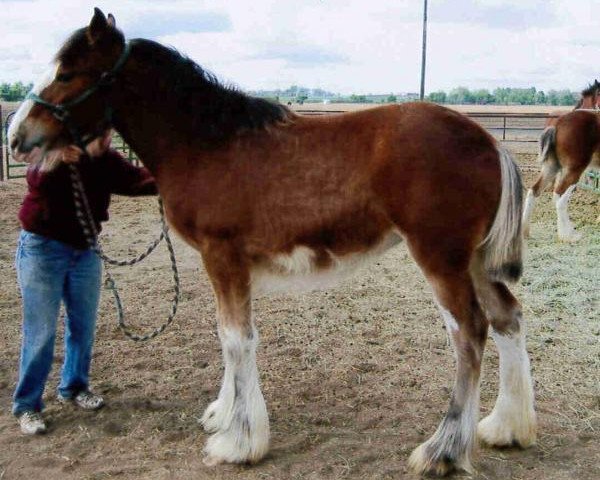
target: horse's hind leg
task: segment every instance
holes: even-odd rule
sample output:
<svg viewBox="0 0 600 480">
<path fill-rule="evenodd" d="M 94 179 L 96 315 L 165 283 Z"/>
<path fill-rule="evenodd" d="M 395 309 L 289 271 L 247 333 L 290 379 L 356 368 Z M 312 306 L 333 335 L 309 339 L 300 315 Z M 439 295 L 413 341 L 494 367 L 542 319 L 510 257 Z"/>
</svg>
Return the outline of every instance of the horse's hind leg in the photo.
<svg viewBox="0 0 600 480">
<path fill-rule="evenodd" d="M 533 186 L 528 190 L 523 211 L 522 223 L 523 233 L 526 239 L 530 236 L 530 220 L 536 200 L 541 194 L 554 180 L 558 171 L 557 163 L 551 159 L 549 159 L 542 164 L 541 172 Z"/>
<path fill-rule="evenodd" d="M 561 177 L 555 185 L 553 198 L 557 213 L 557 224 L 558 236 L 561 241 L 570 242 L 575 242 L 581 239 L 581 234 L 577 232 L 569 217 L 568 210 L 568 203 L 576 187 L 578 181 L 586 166 L 578 168 L 563 168 L 563 173 Z"/>
<path fill-rule="evenodd" d="M 536 418 L 533 403 L 534 399 L 529 360 L 525 345 L 525 332 L 520 305 L 503 283 L 490 280 L 485 272 L 481 271 L 474 273 L 477 293 L 492 325 L 491 335 L 495 342 L 499 352 L 499 368 L 500 372 L 499 393 L 495 406 L 491 414 L 480 422 L 478 428 L 478 435 L 484 443 L 494 446 L 507 446 L 515 444 L 526 447 L 536 442 Z"/>
<path fill-rule="evenodd" d="M 443 475 L 455 469 L 471 470 L 471 457 L 476 444 L 476 427 L 479 409 L 479 383 L 481 359 L 487 334 L 487 321 L 479 305 L 471 278 L 468 271 L 454 271 L 451 265 L 445 264 L 434 271 L 416 256 L 419 263 L 433 288 L 438 305 L 454 347 L 457 366 L 457 370 L 454 388 L 448 411 L 432 437 L 413 451 L 409 461 L 410 466 L 417 472 L 439 475 Z"/>
<path fill-rule="evenodd" d="M 217 242 L 203 248 L 202 253 L 206 268 L 214 288 L 217 302 L 218 329 L 225 367 L 221 388 L 217 399 L 208 406 L 201 420 L 207 432 L 212 433 L 205 447 L 206 457 L 204 461 L 208 466 L 224 462 L 234 463 L 257 462 L 267 453 L 269 440 L 269 424 L 266 406 L 260 387 L 256 359 L 258 336 L 251 318 L 250 290 L 249 273 L 234 250 L 224 242 Z"/>
</svg>

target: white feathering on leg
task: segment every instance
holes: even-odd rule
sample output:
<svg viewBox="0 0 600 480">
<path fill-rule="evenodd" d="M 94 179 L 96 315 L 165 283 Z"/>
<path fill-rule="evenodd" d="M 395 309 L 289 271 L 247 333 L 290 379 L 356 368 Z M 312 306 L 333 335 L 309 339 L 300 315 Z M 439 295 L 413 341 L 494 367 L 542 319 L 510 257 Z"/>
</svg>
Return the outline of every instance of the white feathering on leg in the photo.
<svg viewBox="0 0 600 480">
<path fill-rule="evenodd" d="M 268 415 L 265 402 L 260 388 L 255 354 L 258 342 L 257 332 L 253 329 L 251 336 L 246 336 L 235 330 L 224 329 L 220 333 L 225 364 L 225 372 L 219 397 L 207 409 L 201 420 L 207 431 L 213 433 L 207 442 L 205 449 L 206 454 L 205 463 L 211 465 L 226 462 L 230 463 L 257 462 L 267 453 L 270 435 Z"/>
<path fill-rule="evenodd" d="M 500 357 L 500 390 L 495 406 L 491 414 L 480 422 L 478 428 L 478 434 L 481 440 L 490 445 L 497 446 L 507 446 L 517 443 L 523 447 L 527 447 L 535 443 L 536 435 L 536 417 L 534 409 L 534 401 L 529 359 L 525 347 L 524 332 L 518 332 L 511 335 L 502 335 L 492 330 L 492 336 L 497 346 Z"/>
</svg>

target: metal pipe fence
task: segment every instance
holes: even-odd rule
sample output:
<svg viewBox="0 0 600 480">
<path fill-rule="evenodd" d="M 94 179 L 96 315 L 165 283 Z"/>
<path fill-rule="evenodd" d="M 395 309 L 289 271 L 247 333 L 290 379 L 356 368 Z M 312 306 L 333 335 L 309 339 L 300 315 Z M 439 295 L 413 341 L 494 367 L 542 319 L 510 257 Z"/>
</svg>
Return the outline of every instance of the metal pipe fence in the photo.
<svg viewBox="0 0 600 480">
<path fill-rule="evenodd" d="M 556 118 L 560 115 L 541 113 L 477 112 L 465 112 L 464 114 L 478 123 L 489 131 L 493 136 L 499 140 L 507 142 L 528 143 L 537 143 L 540 135 L 544 129 L 545 123 L 548 118 Z M 315 109 L 295 109 L 296 113 L 312 116 L 316 115 L 335 114 L 347 112 L 348 110 L 338 109 L 317 110 Z"/>
</svg>

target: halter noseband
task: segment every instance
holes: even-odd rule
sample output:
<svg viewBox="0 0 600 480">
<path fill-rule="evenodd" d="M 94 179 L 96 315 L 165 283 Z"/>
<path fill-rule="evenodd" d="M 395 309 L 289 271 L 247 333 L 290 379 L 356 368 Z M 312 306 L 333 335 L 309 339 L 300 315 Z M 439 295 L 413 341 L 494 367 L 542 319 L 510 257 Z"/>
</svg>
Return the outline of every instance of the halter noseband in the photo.
<svg viewBox="0 0 600 480">
<path fill-rule="evenodd" d="M 81 137 L 71 119 L 71 109 L 83 102 L 99 90 L 112 86 L 114 84 L 117 75 L 128 59 L 131 49 L 131 43 L 126 41 L 124 49 L 117 61 L 111 70 L 103 72 L 97 82 L 74 99 L 64 103 L 56 104 L 51 103 L 45 100 L 35 93 L 31 92 L 26 96 L 25 100 L 31 100 L 51 111 L 52 115 L 66 126 L 80 148 L 94 138 L 94 134 L 89 134 Z M 112 109 L 106 106 L 105 113 L 105 119 L 109 124 L 112 123 Z"/>
</svg>

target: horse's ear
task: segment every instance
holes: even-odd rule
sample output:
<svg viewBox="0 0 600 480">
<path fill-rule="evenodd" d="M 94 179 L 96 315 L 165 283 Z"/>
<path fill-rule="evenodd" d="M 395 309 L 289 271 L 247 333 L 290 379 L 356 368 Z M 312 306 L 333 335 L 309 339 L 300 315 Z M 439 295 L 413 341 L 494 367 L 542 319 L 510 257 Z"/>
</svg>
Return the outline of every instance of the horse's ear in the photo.
<svg viewBox="0 0 600 480">
<path fill-rule="evenodd" d="M 87 31 L 87 35 L 90 45 L 96 43 L 103 35 L 107 30 L 109 25 L 107 20 L 105 16 L 101 10 L 97 6 L 94 10 L 94 15 L 88 27 Z"/>
<path fill-rule="evenodd" d="M 109 13 L 107 18 L 107 22 L 108 26 L 112 28 L 116 28 L 116 20 L 112 13 Z"/>
</svg>

